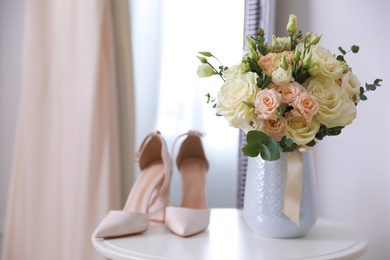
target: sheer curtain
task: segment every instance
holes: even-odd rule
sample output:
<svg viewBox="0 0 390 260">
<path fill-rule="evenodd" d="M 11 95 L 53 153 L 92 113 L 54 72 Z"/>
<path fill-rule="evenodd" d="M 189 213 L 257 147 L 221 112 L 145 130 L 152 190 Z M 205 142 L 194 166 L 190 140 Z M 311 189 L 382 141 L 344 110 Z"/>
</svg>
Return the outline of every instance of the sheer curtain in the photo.
<svg viewBox="0 0 390 260">
<path fill-rule="evenodd" d="M 119 110 L 129 106 L 118 106 L 118 94 L 124 94 L 131 99 L 131 90 L 122 90 L 118 93 L 117 84 L 129 81 L 131 74 L 122 73 L 118 69 L 131 67 L 129 63 L 123 60 L 131 54 L 127 53 L 116 54 L 122 49 L 130 49 L 123 37 L 119 45 L 117 38 L 119 27 L 115 27 L 114 11 L 118 11 L 113 1 L 98 0 L 74 1 L 53 0 L 39 1 L 27 0 L 26 4 L 22 78 L 22 91 L 10 188 L 3 252 L 3 259 L 27 259 L 31 260 L 54 259 L 103 259 L 94 250 L 90 241 L 90 236 L 98 223 L 108 210 L 122 207 L 121 194 L 121 172 L 125 166 L 121 164 L 121 150 L 132 150 L 132 137 L 124 141 L 131 146 L 123 149 L 121 133 L 131 128 L 132 113 L 121 114 Z M 122 119 L 127 118 L 126 124 Z"/>
<path fill-rule="evenodd" d="M 233 65 L 241 60 L 243 26 L 244 1 L 207 0 L 191 1 L 169 0 L 132 0 L 131 5 L 132 38 L 134 57 L 134 68 L 136 120 L 136 143 L 138 144 L 150 129 L 160 129 L 170 147 L 178 135 L 191 129 L 203 131 L 207 136 L 203 138 L 207 154 L 211 163 L 211 167 L 208 176 L 208 201 L 210 207 L 235 207 L 236 203 L 238 130 L 229 127 L 225 120 L 215 116 L 215 112 L 206 102 L 205 96 L 207 92 L 215 93 L 222 84 L 221 79 L 199 79 L 195 73 L 199 62 L 196 57 L 198 51 L 209 50 L 219 57 L 227 65 Z M 171 196 L 174 203 L 180 203 L 181 190 L 179 174 L 174 172 L 171 188 Z"/>
<path fill-rule="evenodd" d="M 157 119 L 156 126 L 166 138 L 169 146 L 177 136 L 191 129 L 207 133 L 203 141 L 210 164 L 210 169 L 207 176 L 207 194 L 209 207 L 236 207 L 237 165 L 238 130 L 230 127 L 225 119 L 216 116 L 213 108 L 206 103 L 205 93 L 209 92 L 215 95 L 223 82 L 219 77 L 201 79 L 197 77 L 196 72 L 199 61 L 196 57 L 199 51 L 210 51 L 220 59 L 225 65 L 231 66 L 241 61 L 242 50 L 244 1 L 205 0 L 191 1 L 167 0 L 162 2 L 162 19 L 161 72 L 158 106 L 156 111 Z M 172 201 L 176 204 L 180 203 L 181 197 L 181 184 L 180 175 L 174 171 L 171 189 Z"/>
</svg>

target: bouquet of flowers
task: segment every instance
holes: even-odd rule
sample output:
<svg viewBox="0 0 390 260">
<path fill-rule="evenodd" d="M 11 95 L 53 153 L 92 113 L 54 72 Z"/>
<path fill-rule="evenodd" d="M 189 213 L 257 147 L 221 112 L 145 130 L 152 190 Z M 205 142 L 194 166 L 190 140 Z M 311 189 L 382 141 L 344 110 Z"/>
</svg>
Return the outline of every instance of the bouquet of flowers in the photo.
<svg viewBox="0 0 390 260">
<path fill-rule="evenodd" d="M 202 62 L 197 71 L 198 77 L 207 77 L 218 74 L 224 82 L 215 98 L 207 94 L 207 103 L 213 103 L 217 115 L 225 118 L 231 126 L 242 129 L 247 135 L 247 143 L 242 149 L 244 154 L 253 157 L 261 155 L 264 160 L 279 160 L 281 152 L 290 152 L 300 147 L 311 147 L 326 136 L 332 136 L 340 134 L 343 128 L 353 122 L 357 112 L 356 107 L 359 102 L 367 99 L 366 92 L 375 90 L 380 85 L 381 79 L 377 79 L 371 84 L 367 84 L 363 87 L 345 59 L 345 55 L 350 52 L 355 53 L 359 52 L 359 46 L 353 45 L 347 52 L 339 46 L 340 55 L 336 56 L 327 49 L 319 45 L 321 35 L 308 33 L 304 35 L 297 28 L 297 17 L 291 13 L 286 29 L 289 37 L 279 37 L 273 36 L 271 45 L 265 41 L 263 28 L 259 29 L 256 37 L 246 36 L 248 50 L 243 56 L 241 62 L 229 68 L 221 64 L 217 58 L 209 52 L 199 52 L 198 59 Z M 220 64 L 216 67 L 208 60 L 212 59 Z"/>
</svg>

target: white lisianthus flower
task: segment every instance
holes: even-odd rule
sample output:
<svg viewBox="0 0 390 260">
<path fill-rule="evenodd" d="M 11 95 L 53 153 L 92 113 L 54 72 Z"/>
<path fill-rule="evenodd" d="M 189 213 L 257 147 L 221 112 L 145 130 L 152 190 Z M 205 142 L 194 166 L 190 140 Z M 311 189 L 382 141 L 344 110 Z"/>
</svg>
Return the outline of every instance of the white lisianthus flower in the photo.
<svg viewBox="0 0 390 260">
<path fill-rule="evenodd" d="M 284 50 L 291 50 L 291 41 L 290 37 L 276 37 L 274 34 L 272 37 L 272 45 L 280 45 L 284 47 Z"/>
<path fill-rule="evenodd" d="M 249 73 L 232 75 L 226 79 L 219 92 L 217 97 L 216 110 L 217 114 L 221 115 L 229 122 L 230 126 L 234 127 L 239 128 L 244 125 L 245 121 L 249 125 L 250 117 L 247 116 L 252 112 L 249 110 L 253 109 L 243 102 L 253 103 L 258 89 L 256 84 L 257 74 L 252 72 L 247 72 Z"/>
<path fill-rule="evenodd" d="M 227 78 L 240 74 L 242 74 L 241 69 L 241 63 L 234 65 L 231 67 L 227 69 L 229 70 L 224 71 L 224 75 L 226 79 Z"/>
<path fill-rule="evenodd" d="M 312 141 L 317 133 L 320 127 L 320 123 L 317 119 L 313 118 L 313 120 L 309 121 L 299 113 L 292 111 L 286 113 L 285 128 L 286 126 L 286 136 L 292 139 L 296 144 L 300 145 L 304 145 Z"/>
<path fill-rule="evenodd" d="M 211 66 L 207 63 L 202 63 L 202 64 L 198 66 L 197 72 L 197 76 L 200 77 L 209 77 L 213 75 L 217 74 Z"/>
<path fill-rule="evenodd" d="M 350 71 L 343 75 L 341 79 L 341 84 L 340 86 L 345 89 L 346 89 L 352 101 L 356 104 L 358 103 L 360 99 L 359 100 L 360 92 L 360 88 L 361 84 L 358 78 Z"/>
<path fill-rule="evenodd" d="M 254 130 L 263 131 L 264 127 L 264 120 L 260 119 L 255 113 L 255 109 L 253 108 L 249 109 L 242 118 L 241 122 L 238 124 L 238 128 L 242 129 L 246 135 L 249 131 Z"/>
<path fill-rule="evenodd" d="M 337 60 L 334 56 L 329 50 L 318 45 L 312 45 L 310 51 L 312 56 L 310 64 L 308 71 L 311 76 L 323 76 L 331 78 L 335 80 L 339 79 L 343 73 L 343 67 L 340 61 Z"/>
<path fill-rule="evenodd" d="M 273 83 L 279 86 L 279 85 L 288 83 L 293 82 L 295 81 L 293 77 L 292 76 L 292 71 L 291 67 L 288 67 L 286 70 L 281 67 L 280 67 L 272 73 L 272 79 Z"/>
<path fill-rule="evenodd" d="M 315 117 L 324 125 L 329 128 L 340 126 L 345 126 L 351 124 L 355 118 L 357 113 L 355 104 L 349 97 L 347 90 L 337 85 L 335 81 L 324 78 L 309 78 L 304 84 L 309 92 L 316 97 L 319 107 L 319 109 Z"/>
</svg>

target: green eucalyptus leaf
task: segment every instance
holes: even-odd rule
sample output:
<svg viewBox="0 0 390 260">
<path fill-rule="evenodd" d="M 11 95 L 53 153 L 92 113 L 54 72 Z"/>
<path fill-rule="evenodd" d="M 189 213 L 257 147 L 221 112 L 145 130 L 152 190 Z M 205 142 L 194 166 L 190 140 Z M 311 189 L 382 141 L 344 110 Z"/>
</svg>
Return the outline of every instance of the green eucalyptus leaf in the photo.
<svg viewBox="0 0 390 260">
<path fill-rule="evenodd" d="M 280 145 L 274 138 L 270 137 L 269 136 L 266 145 L 269 150 L 269 152 L 270 158 L 267 160 L 276 160 L 280 158 L 280 154 L 282 150 L 281 149 Z M 263 156 L 262 158 L 264 159 Z"/>
<path fill-rule="evenodd" d="M 351 48 L 351 51 L 354 53 L 358 53 L 359 49 L 359 46 L 355 45 L 354 44 Z"/>
<path fill-rule="evenodd" d="M 345 61 L 344 57 L 342 55 L 338 55 L 336 59 L 339 61 Z"/>
<path fill-rule="evenodd" d="M 263 144 L 267 142 L 268 136 L 264 133 L 260 131 L 252 130 L 248 132 L 246 137 L 247 141 L 248 144 L 252 143 Z"/>
<path fill-rule="evenodd" d="M 248 143 L 242 148 L 242 152 L 246 155 L 250 157 L 257 157 L 259 155 L 260 151 L 259 145 L 255 143 Z"/>
<path fill-rule="evenodd" d="M 346 54 L 346 52 L 342 47 L 338 47 L 339 51 L 344 55 Z"/>
<path fill-rule="evenodd" d="M 312 141 L 306 144 L 307 146 L 312 147 L 317 144 L 316 143 L 313 139 Z"/>
<path fill-rule="evenodd" d="M 270 149 L 264 144 L 262 144 L 260 145 L 261 149 L 260 154 L 263 159 L 268 161 L 272 160 L 270 159 L 272 158 Z"/>
</svg>

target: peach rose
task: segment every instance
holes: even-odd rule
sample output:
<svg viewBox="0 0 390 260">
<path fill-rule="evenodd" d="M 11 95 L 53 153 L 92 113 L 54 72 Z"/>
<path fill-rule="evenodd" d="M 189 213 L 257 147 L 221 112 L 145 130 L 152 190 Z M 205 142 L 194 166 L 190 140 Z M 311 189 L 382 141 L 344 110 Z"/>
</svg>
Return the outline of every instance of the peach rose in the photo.
<svg viewBox="0 0 390 260">
<path fill-rule="evenodd" d="M 285 119 L 283 118 L 278 119 L 280 120 L 269 119 L 271 120 L 265 120 L 264 123 L 264 133 L 274 138 L 275 140 L 280 141 L 283 137 L 285 134 Z"/>
<path fill-rule="evenodd" d="M 316 98 L 312 95 L 307 92 L 302 92 L 297 98 L 294 103 L 294 106 L 300 113 L 302 115 L 310 122 L 312 118 L 319 110 L 319 106 Z"/>
<path fill-rule="evenodd" d="M 281 103 L 281 96 L 276 90 L 272 89 L 266 89 L 259 91 L 256 95 L 255 101 L 254 103 L 256 111 L 260 118 L 265 119 L 276 119 L 277 117 L 277 109 Z"/>
<path fill-rule="evenodd" d="M 292 82 L 292 83 L 281 84 L 278 90 L 281 92 L 282 96 L 282 102 L 291 105 L 293 105 L 294 102 L 304 89 L 300 84 L 296 82 Z"/>
<path fill-rule="evenodd" d="M 263 73 L 269 77 L 271 77 L 273 72 L 279 67 L 280 63 L 280 56 L 275 53 L 268 53 L 267 55 L 263 56 L 259 59 L 259 65 L 262 70 Z"/>
</svg>

